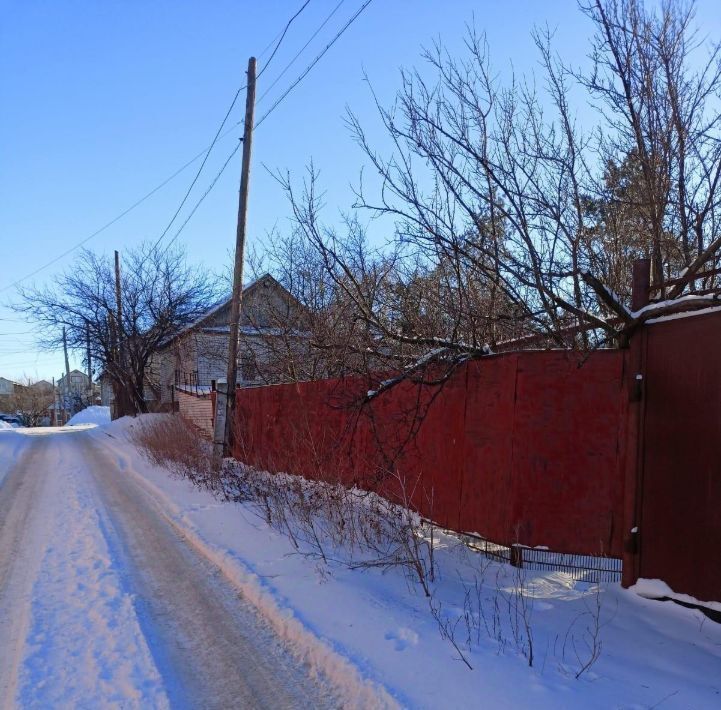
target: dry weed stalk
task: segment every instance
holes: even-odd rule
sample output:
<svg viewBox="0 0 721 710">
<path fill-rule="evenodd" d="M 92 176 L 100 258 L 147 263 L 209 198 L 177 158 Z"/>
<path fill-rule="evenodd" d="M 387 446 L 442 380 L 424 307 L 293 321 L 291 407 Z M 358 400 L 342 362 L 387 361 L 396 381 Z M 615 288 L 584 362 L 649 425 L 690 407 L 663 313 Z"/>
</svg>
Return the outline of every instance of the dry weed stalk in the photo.
<svg viewBox="0 0 721 710">
<path fill-rule="evenodd" d="M 189 479 L 197 486 L 229 501 L 243 502 L 263 520 L 290 540 L 297 554 L 319 559 L 319 569 L 327 570 L 330 562 L 353 569 L 374 568 L 386 569 L 399 568 L 422 589 L 442 638 L 450 642 L 468 668 L 470 654 L 481 647 L 483 634 L 496 645 L 499 655 L 512 648 L 534 666 L 533 596 L 528 586 L 524 568 L 495 565 L 495 574 L 488 584 L 487 575 L 493 561 L 468 550 L 460 541 L 457 549 L 464 563 L 474 570 L 469 578 L 458 575 L 463 592 L 462 606 L 452 610 L 441 602 L 434 590 L 437 577 L 434 549 L 436 544 L 435 527 L 411 509 L 421 486 L 420 477 L 412 482 L 394 472 L 386 472 L 386 481 L 396 484 L 395 502 L 372 492 L 324 481 L 319 468 L 317 481 L 282 473 L 267 473 L 234 461 L 222 462 L 213 456 L 212 447 L 193 426 L 181 417 L 165 416 L 137 429 L 133 438 L 151 462 L 169 468 L 173 474 Z M 561 671 L 567 673 L 566 656 L 572 656 L 576 662 L 575 678 L 579 678 L 597 662 L 601 652 L 601 595 L 597 586 L 593 604 L 575 618 L 565 634 L 561 652 Z M 433 491 L 421 491 L 431 506 Z M 505 575 L 512 569 L 510 585 Z"/>
<path fill-rule="evenodd" d="M 165 467 L 178 477 L 186 478 L 199 488 L 208 489 L 215 493 L 219 492 L 221 488 L 222 461 L 213 454 L 212 445 L 193 424 L 181 416 L 165 415 L 156 415 L 151 422 L 146 421 L 133 429 L 133 440 L 151 463 Z"/>
</svg>

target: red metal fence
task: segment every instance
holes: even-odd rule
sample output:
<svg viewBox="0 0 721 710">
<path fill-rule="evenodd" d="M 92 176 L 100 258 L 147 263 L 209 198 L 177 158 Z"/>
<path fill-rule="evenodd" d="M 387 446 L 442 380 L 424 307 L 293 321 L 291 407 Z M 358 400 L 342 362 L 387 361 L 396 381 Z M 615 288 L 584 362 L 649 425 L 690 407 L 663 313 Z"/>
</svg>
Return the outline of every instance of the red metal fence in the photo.
<svg viewBox="0 0 721 710">
<path fill-rule="evenodd" d="M 620 556 L 622 551 L 625 433 L 627 394 L 624 384 L 625 353 L 621 351 L 598 351 L 584 359 L 571 352 L 550 351 L 511 353 L 487 358 L 463 366 L 440 391 L 404 383 L 365 406 L 360 412 L 348 404 L 369 386 L 360 380 L 337 380 L 273 386 L 238 391 L 236 457 L 258 467 L 362 486 L 397 500 L 407 499 L 420 513 L 451 529 L 475 533 L 501 544 L 543 545 L 560 552 Z"/>
<path fill-rule="evenodd" d="M 348 405 L 369 386 L 358 379 L 313 382 L 238 390 L 236 457 L 255 466 L 368 488 L 411 505 L 428 518 L 456 531 L 477 533 L 495 543 L 546 546 L 557 552 L 623 557 L 624 584 L 632 584 L 638 576 L 665 579 L 673 589 L 707 601 L 721 601 L 721 329 L 721 311 L 647 324 L 633 339 L 629 351 L 597 351 L 585 359 L 571 353 L 556 351 L 509 353 L 476 361 L 460 369 L 440 391 L 404 383 L 358 410 Z"/>
<path fill-rule="evenodd" d="M 685 592 L 705 601 L 721 601 L 721 312 L 702 315 L 648 325 L 635 345 L 640 349 L 644 384 L 644 405 L 642 413 L 635 501 L 635 524 L 639 529 L 638 552 L 635 572 L 642 577 L 664 579 L 676 592 Z"/>
</svg>

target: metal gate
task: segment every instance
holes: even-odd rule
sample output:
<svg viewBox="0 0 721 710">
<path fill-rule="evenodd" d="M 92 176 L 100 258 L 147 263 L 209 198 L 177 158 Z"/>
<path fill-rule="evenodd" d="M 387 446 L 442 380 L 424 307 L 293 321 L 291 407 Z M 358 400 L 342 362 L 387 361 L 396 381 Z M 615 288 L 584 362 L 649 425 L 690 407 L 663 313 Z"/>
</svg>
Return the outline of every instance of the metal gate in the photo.
<svg viewBox="0 0 721 710">
<path fill-rule="evenodd" d="M 689 594 L 703 601 L 721 601 L 721 311 L 707 314 L 673 319 L 648 325 L 642 335 L 645 388 L 640 442 L 639 553 L 639 573 L 641 577 L 663 579 L 677 592 Z"/>
</svg>

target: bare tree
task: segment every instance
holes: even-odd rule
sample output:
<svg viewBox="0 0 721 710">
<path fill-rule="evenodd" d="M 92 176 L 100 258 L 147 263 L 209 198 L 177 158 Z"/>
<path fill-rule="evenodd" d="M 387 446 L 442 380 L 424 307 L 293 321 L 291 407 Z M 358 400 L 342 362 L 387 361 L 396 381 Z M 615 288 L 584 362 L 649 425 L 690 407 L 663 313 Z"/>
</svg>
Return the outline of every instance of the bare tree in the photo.
<svg viewBox="0 0 721 710">
<path fill-rule="evenodd" d="M 591 50 L 592 72 L 577 78 L 603 113 L 604 121 L 599 136 L 598 153 L 607 165 L 619 164 L 624 156 L 631 179 L 624 194 L 616 194 L 609 205 L 632 210 L 642 234 L 643 252 L 652 259 L 654 283 L 663 289 L 664 282 L 677 275 L 684 278 L 667 293 L 673 298 L 681 294 L 701 267 L 716 261 L 721 239 L 719 224 L 721 201 L 721 111 L 717 103 L 721 95 L 721 44 L 707 42 L 693 29 L 693 4 L 669 0 L 656 12 L 648 10 L 640 0 L 596 0 L 582 9 L 597 27 Z"/>
<path fill-rule="evenodd" d="M 50 406 L 54 403 L 55 397 L 53 386 L 49 383 L 44 381 L 37 381 L 29 377 L 24 377 L 22 382 L 15 385 L 10 405 L 13 412 L 19 414 L 26 426 L 33 427 L 40 426 L 48 416 Z"/>
<path fill-rule="evenodd" d="M 41 345 L 48 349 L 57 349 L 62 343 L 62 329 L 66 329 L 69 347 L 85 357 L 88 336 L 93 363 L 111 379 L 117 400 L 129 403 L 129 411 L 118 414 L 147 412 L 146 388 L 156 389 L 158 373 L 154 372 L 153 355 L 163 341 L 207 311 L 209 304 L 218 301 L 217 281 L 203 269 L 187 265 L 181 251 L 144 245 L 124 254 L 121 274 L 122 319 L 117 318 L 114 266 L 110 258 L 86 250 L 81 253 L 71 268 L 46 287 L 21 289 L 21 302 L 15 307 L 43 327 Z"/>
<path fill-rule="evenodd" d="M 573 69 L 554 52 L 552 33 L 538 29 L 533 34 L 544 76 L 539 89 L 531 79 L 515 76 L 504 86 L 494 70 L 485 38 L 469 27 L 463 57 L 453 57 L 438 43 L 423 55 L 434 81 L 419 71 L 402 71 L 401 88 L 392 107 L 375 106 L 392 148 L 387 156 L 374 148 L 362 124 L 352 113 L 348 117 L 349 128 L 373 169 L 375 179 L 360 181 L 354 212 L 333 228 L 322 218 L 323 204 L 314 168 L 300 188 L 286 176 L 278 176 L 293 205 L 295 235 L 316 250 L 330 283 L 334 307 L 344 311 L 343 341 L 356 358 L 391 363 L 402 370 L 415 372 L 418 364 L 453 364 L 507 347 L 508 342 L 587 348 L 624 342 L 643 319 L 679 308 L 699 307 L 714 301 L 718 277 L 713 271 L 719 260 L 721 203 L 721 58 L 719 44 L 699 40 L 692 30 L 692 7 L 670 0 L 656 12 L 646 8 L 641 0 L 597 0 L 581 7 L 593 26 L 589 72 Z M 630 311 L 630 265 L 638 256 L 651 258 L 658 301 L 640 313 Z M 378 229 L 387 228 L 386 246 L 378 251 L 369 250 L 360 212 L 370 212 Z M 580 127 L 571 100 L 580 93 L 595 110 L 596 124 Z M 678 299 L 695 284 L 699 272 L 708 274 L 694 298 Z M 699 66 L 698 54 L 709 51 Z"/>
</svg>

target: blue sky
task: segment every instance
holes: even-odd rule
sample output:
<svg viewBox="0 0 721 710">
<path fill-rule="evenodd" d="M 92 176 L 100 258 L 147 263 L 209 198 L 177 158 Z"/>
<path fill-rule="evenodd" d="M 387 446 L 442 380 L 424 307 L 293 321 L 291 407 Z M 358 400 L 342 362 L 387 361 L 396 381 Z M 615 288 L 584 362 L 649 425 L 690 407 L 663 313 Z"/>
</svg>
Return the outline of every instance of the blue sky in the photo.
<svg viewBox="0 0 721 710">
<path fill-rule="evenodd" d="M 32 325 L 5 307 L 15 292 L 7 286 L 50 261 L 109 221 L 207 146 L 244 75 L 249 55 L 259 55 L 301 5 L 301 0 L 254 1 L 121 0 L 0 0 L 0 377 L 59 377 L 63 368 L 61 353 L 37 353 Z M 585 56 L 590 27 L 573 0 L 484 2 L 479 0 L 375 0 L 255 135 L 249 219 L 250 240 L 258 245 L 270 229 L 287 225 L 288 209 L 280 189 L 264 167 L 300 173 L 311 157 L 321 172 L 329 206 L 350 206 L 349 184 L 355 182 L 364 159 L 342 123 L 346 105 L 360 115 L 371 135 L 381 141 L 364 72 L 385 104 L 398 88 L 398 68 L 420 64 L 420 49 L 440 37 L 452 52 L 460 52 L 465 24 L 472 21 L 487 34 L 495 65 L 503 71 L 531 72 L 538 64 L 529 34 L 534 25 L 546 23 L 556 30 L 557 47 L 567 59 L 580 64 Z M 239 154 L 181 235 L 190 259 L 222 270 L 234 242 L 240 160 Z M 123 250 L 161 234 L 195 173 L 191 167 L 125 218 L 86 244 L 95 251 Z M 258 84 L 259 96 L 339 1 L 313 0 L 290 29 L 277 56 Z M 361 0 L 346 0 L 309 47 L 256 109 L 258 119 L 361 4 Z M 696 19 L 703 32 L 717 38 L 721 33 L 721 4 L 716 0 L 701 0 Z M 199 196 L 237 141 L 235 132 L 220 143 L 197 187 Z M 26 282 L 40 284 L 73 262 L 69 255 Z M 243 98 L 233 114 L 233 123 L 241 118 Z"/>
</svg>

